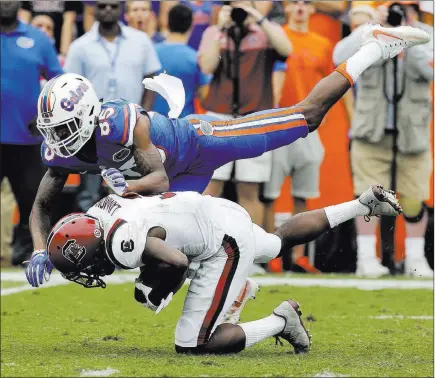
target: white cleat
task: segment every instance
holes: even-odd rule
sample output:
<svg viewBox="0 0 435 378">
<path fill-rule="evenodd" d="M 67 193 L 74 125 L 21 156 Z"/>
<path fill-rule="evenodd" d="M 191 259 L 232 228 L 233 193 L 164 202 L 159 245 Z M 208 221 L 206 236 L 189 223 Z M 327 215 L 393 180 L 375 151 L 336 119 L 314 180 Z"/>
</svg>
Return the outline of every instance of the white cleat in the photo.
<svg viewBox="0 0 435 378">
<path fill-rule="evenodd" d="M 256 293 L 260 290 L 259 285 L 255 283 L 252 279 L 248 278 L 239 295 L 236 299 L 231 307 L 225 315 L 222 323 L 227 323 L 236 324 L 239 322 L 241 313 L 244 307 L 249 299 L 256 299 Z"/>
<path fill-rule="evenodd" d="M 431 39 L 430 34 L 425 31 L 415 27 L 407 26 L 392 27 L 390 28 L 383 27 L 378 24 L 377 25 L 367 24 L 362 28 L 362 45 L 373 42 L 376 42 L 382 48 L 383 59 L 392 58 L 400 53 L 405 49 L 416 45 L 428 43 Z"/>
<path fill-rule="evenodd" d="M 389 269 L 381 264 L 376 258 L 369 258 L 371 259 L 366 259 L 362 261 L 358 261 L 357 264 L 356 275 L 360 277 L 374 278 L 378 278 L 384 276 L 389 275 L 390 273 Z"/>
<path fill-rule="evenodd" d="M 369 209 L 369 214 L 365 216 L 366 221 L 369 221 L 371 216 L 377 216 L 381 215 L 390 216 L 396 216 L 402 213 L 402 209 L 398 201 L 394 192 L 389 190 L 384 190 L 383 185 L 373 185 L 365 191 L 359 196 L 359 202 L 364 205 Z"/>
<path fill-rule="evenodd" d="M 278 307 L 274 309 L 273 314 L 282 318 L 285 320 L 285 326 L 282 332 L 275 336 L 277 343 L 279 342 L 283 345 L 279 338 L 282 338 L 289 342 L 293 347 L 296 354 L 309 352 L 311 344 L 311 337 L 307 330 L 306 330 L 301 318 L 302 313 L 299 309 L 299 304 L 291 299 L 281 303 Z"/>
<path fill-rule="evenodd" d="M 411 277 L 420 278 L 434 278 L 434 271 L 430 267 L 426 259 L 423 257 L 414 259 L 406 258 L 405 261 L 405 274 Z"/>
</svg>

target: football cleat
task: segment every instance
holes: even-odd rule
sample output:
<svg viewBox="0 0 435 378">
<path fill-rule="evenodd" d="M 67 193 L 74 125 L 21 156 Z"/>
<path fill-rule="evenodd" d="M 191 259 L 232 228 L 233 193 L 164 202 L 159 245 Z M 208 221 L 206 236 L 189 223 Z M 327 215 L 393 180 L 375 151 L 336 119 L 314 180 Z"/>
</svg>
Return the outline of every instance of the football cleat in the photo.
<svg viewBox="0 0 435 378">
<path fill-rule="evenodd" d="M 407 26 L 403 26 L 387 28 L 379 25 L 367 24 L 362 29 L 362 45 L 373 42 L 376 42 L 382 48 L 383 59 L 393 58 L 405 49 L 416 45 L 429 43 L 431 37 L 427 32 L 418 28 Z"/>
<path fill-rule="evenodd" d="M 236 324 L 239 322 L 241 313 L 244 307 L 249 299 L 256 299 L 256 293 L 260 290 L 259 285 L 255 283 L 252 279 L 248 278 L 242 290 L 239 295 L 236 299 L 231 307 L 225 315 L 222 323 L 227 323 Z"/>
<path fill-rule="evenodd" d="M 279 306 L 274 309 L 273 314 L 282 318 L 285 320 L 285 326 L 282 332 L 275 336 L 277 342 L 283 345 L 280 339 L 281 338 L 289 342 L 293 347 L 296 354 L 309 352 L 311 345 L 311 336 L 305 328 L 301 318 L 302 313 L 299 309 L 299 304 L 291 299 L 281 303 Z"/>
<path fill-rule="evenodd" d="M 370 221 L 370 216 L 378 216 L 382 215 L 389 216 L 396 216 L 402 213 L 402 209 L 398 201 L 394 192 L 390 190 L 384 190 L 383 185 L 373 185 L 365 191 L 359 196 L 359 202 L 364 205 L 369 209 L 369 214 L 364 216 L 366 221 Z"/>
</svg>

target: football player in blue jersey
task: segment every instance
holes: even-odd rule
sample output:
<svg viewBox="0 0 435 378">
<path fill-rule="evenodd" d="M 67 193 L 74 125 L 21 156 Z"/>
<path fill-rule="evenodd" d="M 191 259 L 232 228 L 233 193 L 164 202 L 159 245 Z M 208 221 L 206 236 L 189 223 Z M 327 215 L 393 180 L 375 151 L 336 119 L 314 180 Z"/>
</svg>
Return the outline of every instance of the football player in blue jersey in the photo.
<svg viewBox="0 0 435 378">
<path fill-rule="evenodd" d="M 195 115 L 179 119 L 170 119 L 157 113 L 148 113 L 138 106 L 121 99 L 101 103 L 89 81 L 78 74 L 66 74 L 55 77 L 46 84 L 39 97 L 37 126 L 44 137 L 41 152 L 43 162 L 48 166 L 48 170 L 41 182 L 30 217 L 30 226 L 35 250 L 26 271 L 29 282 L 34 286 L 41 285 L 45 272 L 48 277 L 52 269 L 46 250 L 46 240 L 51 227 L 49 219 L 51 204 L 61 192 L 69 173 L 80 173 L 101 174 L 111 189 L 121 196 L 125 196 L 132 192 L 150 194 L 168 191 L 191 191 L 202 192 L 206 187 L 215 169 L 231 161 L 259 156 L 266 152 L 289 144 L 317 129 L 326 113 L 347 91 L 363 71 L 379 60 L 394 57 L 404 49 L 414 45 L 426 43 L 430 40 L 429 33 L 413 27 L 384 28 L 376 25 L 366 25 L 361 35 L 361 46 L 358 52 L 337 68 L 335 72 L 320 81 L 306 98 L 294 107 L 261 111 L 233 120 L 220 121 L 207 116 Z"/>
</svg>

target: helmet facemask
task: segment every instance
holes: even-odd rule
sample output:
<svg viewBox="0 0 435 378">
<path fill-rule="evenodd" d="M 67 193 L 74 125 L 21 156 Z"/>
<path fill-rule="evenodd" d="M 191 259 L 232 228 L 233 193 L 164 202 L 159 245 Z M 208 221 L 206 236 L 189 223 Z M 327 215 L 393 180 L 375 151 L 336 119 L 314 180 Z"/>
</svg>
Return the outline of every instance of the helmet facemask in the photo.
<svg viewBox="0 0 435 378">
<path fill-rule="evenodd" d="M 86 107 L 81 107 L 77 113 L 77 116 L 59 124 L 43 125 L 38 122 L 37 126 L 44 138 L 47 146 L 53 150 L 56 155 L 67 158 L 75 155 L 86 143 L 91 137 L 96 126 L 95 117 L 92 116 L 94 108 L 93 106 L 88 117 L 83 117 Z M 89 119 L 90 121 L 84 123 L 84 119 Z"/>
<path fill-rule="evenodd" d="M 94 263 L 84 268 L 81 263 L 78 263 L 77 266 L 78 271 L 74 272 L 66 273 L 60 273 L 64 278 L 76 283 L 80 284 L 86 288 L 95 288 L 100 287 L 105 288 L 106 284 L 101 277 L 112 274 L 115 270 L 115 266 L 104 256 L 94 256 Z M 104 249 L 104 242 L 102 242 L 102 249 Z"/>
</svg>

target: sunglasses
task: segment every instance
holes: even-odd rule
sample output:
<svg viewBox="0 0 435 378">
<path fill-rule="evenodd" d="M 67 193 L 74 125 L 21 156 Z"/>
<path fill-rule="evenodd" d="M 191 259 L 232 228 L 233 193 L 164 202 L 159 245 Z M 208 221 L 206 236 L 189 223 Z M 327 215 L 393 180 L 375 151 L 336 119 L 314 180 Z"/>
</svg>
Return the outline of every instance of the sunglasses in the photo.
<svg viewBox="0 0 435 378">
<path fill-rule="evenodd" d="M 119 6 L 119 4 L 113 3 L 98 3 L 97 5 L 98 9 L 102 10 L 106 8 L 108 6 L 112 8 L 113 9 L 117 9 Z"/>
</svg>

